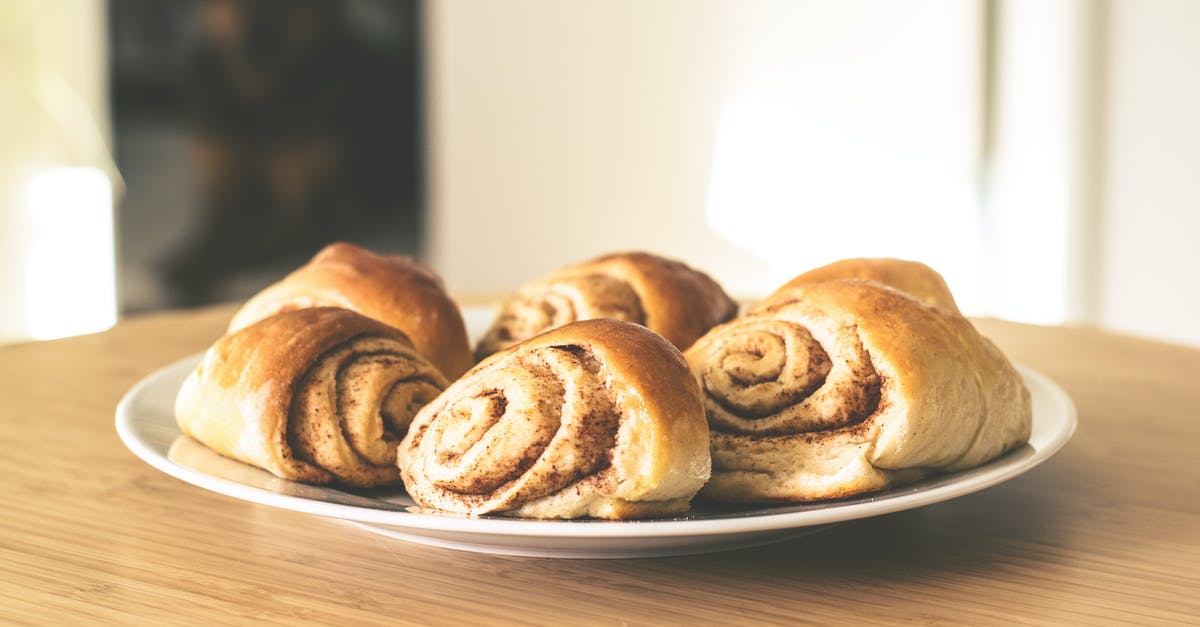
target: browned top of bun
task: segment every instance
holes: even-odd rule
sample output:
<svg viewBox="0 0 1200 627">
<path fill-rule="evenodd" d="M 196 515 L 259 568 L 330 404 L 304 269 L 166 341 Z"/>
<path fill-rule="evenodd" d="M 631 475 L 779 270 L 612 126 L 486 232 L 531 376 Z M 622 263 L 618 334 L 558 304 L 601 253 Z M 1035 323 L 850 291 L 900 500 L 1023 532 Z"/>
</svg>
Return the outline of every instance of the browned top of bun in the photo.
<svg viewBox="0 0 1200 627">
<path fill-rule="evenodd" d="M 448 378 L 453 379 L 470 367 L 472 359 L 464 323 L 459 309 L 446 292 L 442 281 L 429 267 L 410 257 L 398 255 L 380 255 L 348 243 L 335 243 L 326 247 L 306 264 L 250 299 L 235 315 L 230 325 L 230 333 L 278 312 L 317 306 L 333 306 L 349 309 L 399 329 L 410 338 L 417 351 L 434 363 Z"/>
<path fill-rule="evenodd" d="M 605 255 L 588 262 L 560 270 L 556 275 L 599 271 L 628 280 L 640 296 L 646 317 L 645 326 L 657 332 L 682 351 L 715 324 L 733 317 L 737 311 L 737 305 L 710 276 L 679 261 L 644 252 L 623 252 Z"/>
<path fill-rule="evenodd" d="M 926 304 L 955 312 L 960 311 L 944 279 L 939 273 L 923 263 L 892 258 L 851 258 L 834 262 L 808 271 L 790 280 L 754 308 L 758 309 L 767 306 L 773 301 L 784 296 L 791 288 L 802 285 L 842 279 L 853 279 L 876 282 L 905 293 Z"/>
<path fill-rule="evenodd" d="M 623 252 L 606 255 L 584 262 L 564 267 L 526 285 L 514 296 L 505 302 L 492 326 L 479 343 L 476 354 L 479 358 L 569 322 L 591 319 L 617 319 L 640 324 L 658 333 L 680 349 L 684 349 L 714 325 L 734 317 L 738 307 L 712 278 L 680 262 L 644 252 Z"/>
</svg>

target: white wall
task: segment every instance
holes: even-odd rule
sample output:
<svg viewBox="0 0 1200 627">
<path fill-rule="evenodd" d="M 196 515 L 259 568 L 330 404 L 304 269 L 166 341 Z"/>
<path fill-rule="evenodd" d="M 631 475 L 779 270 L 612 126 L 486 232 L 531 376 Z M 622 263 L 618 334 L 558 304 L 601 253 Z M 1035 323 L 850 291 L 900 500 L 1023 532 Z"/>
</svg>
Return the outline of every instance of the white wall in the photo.
<svg viewBox="0 0 1200 627">
<path fill-rule="evenodd" d="M 569 262 L 617 249 L 646 249 L 682 258 L 713 273 L 734 294 L 761 293 L 795 273 L 841 256 L 893 254 L 930 259 L 968 292 L 973 264 L 949 262 L 979 248 L 972 191 L 979 152 L 981 3 L 953 1 L 753 2 L 505 0 L 497 3 L 450 0 L 427 5 L 430 218 L 427 237 L 429 258 L 456 290 L 506 291 Z"/>
<path fill-rule="evenodd" d="M 1200 3 L 1189 0 L 1114 0 L 1107 20 L 1108 64 L 1102 199 L 1105 207 L 1101 219 L 1102 244 L 1099 323 L 1119 330 L 1200 345 L 1200 226 Z"/>
<path fill-rule="evenodd" d="M 753 272 L 752 261 L 712 234 L 700 220 L 723 86 L 729 73 L 724 25 L 731 16 L 730 7 L 688 2 L 562 2 L 558 1 L 437 2 L 427 5 L 428 102 L 430 222 L 427 241 L 430 258 L 455 289 L 493 291 L 511 289 L 558 266 L 617 248 L 649 248 L 694 259 L 698 265 L 719 256 L 732 274 Z"/>
<path fill-rule="evenodd" d="M 686 259 L 710 271 L 738 295 L 760 293 L 789 274 L 842 255 L 895 255 L 923 259 L 944 272 L 969 312 L 1037 322 L 1079 322 L 1200 345 L 1200 294 L 1193 276 L 1200 265 L 1200 118 L 1200 3 L 1187 0 L 1001 1 L 996 6 L 991 74 L 984 71 L 981 2 L 669 2 L 509 0 L 483 3 L 449 0 L 428 7 L 431 220 L 427 239 L 432 260 L 456 290 L 505 291 L 567 262 L 618 248 L 646 248 Z"/>
</svg>

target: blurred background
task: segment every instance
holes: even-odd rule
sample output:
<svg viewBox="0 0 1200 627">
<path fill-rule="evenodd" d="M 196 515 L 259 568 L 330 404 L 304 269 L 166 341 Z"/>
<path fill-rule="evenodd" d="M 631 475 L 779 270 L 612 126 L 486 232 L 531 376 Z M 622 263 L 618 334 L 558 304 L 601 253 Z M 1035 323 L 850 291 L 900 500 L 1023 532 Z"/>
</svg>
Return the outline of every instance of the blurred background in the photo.
<svg viewBox="0 0 1200 627">
<path fill-rule="evenodd" d="M 647 249 L 709 271 L 734 295 L 753 297 L 813 266 L 848 256 L 897 256 L 925 261 L 943 273 L 968 313 L 1039 323 L 1078 323 L 1200 346 L 1194 271 L 1199 270 L 1200 169 L 1200 4 L 1186 0 L 1059 0 L 644 1 L 460 0 L 9 0 L 0 5 L 0 342 L 59 337 L 102 330 L 127 314 L 245 299 L 336 239 L 426 259 L 458 293 L 501 293 L 563 265 L 617 249 Z"/>
</svg>

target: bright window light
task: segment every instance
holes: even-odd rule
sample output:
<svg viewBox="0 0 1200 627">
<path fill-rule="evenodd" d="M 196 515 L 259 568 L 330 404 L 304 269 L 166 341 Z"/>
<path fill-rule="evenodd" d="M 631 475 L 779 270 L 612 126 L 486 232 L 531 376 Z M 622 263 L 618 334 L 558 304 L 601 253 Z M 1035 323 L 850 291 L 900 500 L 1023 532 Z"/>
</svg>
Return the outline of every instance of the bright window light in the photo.
<svg viewBox="0 0 1200 627">
<path fill-rule="evenodd" d="M 732 243 L 767 263 L 767 291 L 807 269 L 841 258 L 890 256 L 923 261 L 940 271 L 950 284 L 965 312 L 975 310 L 982 263 L 982 244 L 972 180 L 952 151 L 910 143 L 872 144 L 845 132 L 848 126 L 830 125 L 831 116 L 796 115 L 800 101 L 774 96 L 745 95 L 733 101 L 724 112 L 718 133 L 707 210 L 707 223 Z M 866 127 L 866 116 L 859 116 L 859 124 Z"/>
<path fill-rule="evenodd" d="M 1081 236 L 1080 222 L 1072 222 L 1072 212 L 1081 206 L 1078 194 L 1084 183 L 1079 177 L 1084 137 L 1077 117 L 1084 107 L 1080 67 L 1083 34 L 1079 25 L 1082 8 L 1078 3 L 1050 3 L 1021 0 L 1003 3 L 999 25 L 1001 54 L 997 61 L 995 111 L 996 125 L 990 159 L 985 228 L 990 237 L 988 277 L 993 288 L 989 310 L 998 317 L 1042 324 L 1057 324 L 1079 317 L 1080 311 L 1073 311 L 1085 286 L 1073 280 L 1070 271 L 1076 238 Z"/>
<path fill-rule="evenodd" d="M 100 331 L 115 324 L 117 315 L 115 285 L 112 189 L 110 180 L 101 169 L 87 167 L 62 167 L 43 171 L 33 178 L 28 186 L 27 200 L 31 229 L 29 248 L 26 303 L 29 336 L 35 339 L 51 339 Z"/>
<path fill-rule="evenodd" d="M 719 119 L 706 206 L 706 223 L 717 233 L 767 266 L 766 284 L 759 291 L 768 291 L 799 273 L 840 258 L 892 256 L 923 261 L 944 275 L 964 312 L 979 312 L 984 254 L 978 192 L 981 116 L 980 13 L 975 3 L 925 4 L 921 3 L 855 2 L 819 4 L 779 3 L 767 14 L 739 18 L 744 24 L 735 80 Z"/>
</svg>

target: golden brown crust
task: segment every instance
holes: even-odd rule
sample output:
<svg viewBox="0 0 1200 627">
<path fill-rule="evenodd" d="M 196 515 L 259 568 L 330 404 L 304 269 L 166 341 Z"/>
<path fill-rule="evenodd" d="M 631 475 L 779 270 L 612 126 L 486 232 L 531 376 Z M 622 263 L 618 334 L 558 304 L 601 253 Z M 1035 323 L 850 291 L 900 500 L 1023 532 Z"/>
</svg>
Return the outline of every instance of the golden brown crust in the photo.
<svg viewBox="0 0 1200 627">
<path fill-rule="evenodd" d="M 1017 372 L 999 350 L 956 311 L 927 305 L 904 293 L 873 281 L 840 280 L 815 283 L 795 283 L 744 317 L 715 328 L 685 354 L 702 386 L 713 439 L 713 478 L 702 494 L 718 500 L 820 500 L 874 490 L 919 478 L 931 472 L 960 470 L 981 464 L 1027 441 L 1031 426 L 1030 396 Z"/>
<path fill-rule="evenodd" d="M 449 384 L 437 368 L 417 353 L 400 330 L 345 309 L 320 307 L 281 312 L 217 340 L 181 388 L 176 403 L 176 419 L 183 432 L 222 454 L 263 468 L 281 477 L 309 483 L 339 482 L 359 486 L 373 486 L 399 482 L 395 466 L 395 447 L 417 410 Z"/>
<path fill-rule="evenodd" d="M 732 318 L 737 313 L 737 306 L 713 279 L 703 273 L 677 261 L 642 252 L 627 252 L 607 255 L 585 262 L 563 268 L 523 288 L 502 306 L 500 314 L 476 349 L 476 356 L 480 358 L 566 323 L 579 320 L 602 318 L 618 319 L 641 324 L 663 336 L 682 351 L 715 324 Z"/>
<path fill-rule="evenodd" d="M 790 280 L 756 307 L 762 307 L 779 298 L 783 298 L 791 288 L 800 285 L 842 279 L 852 279 L 874 281 L 905 293 L 931 306 L 958 312 L 958 307 L 943 277 L 937 272 L 923 263 L 892 258 L 851 258 L 837 261 L 806 272 Z"/>
<path fill-rule="evenodd" d="M 335 243 L 326 247 L 306 264 L 253 297 L 235 315 L 228 329 L 233 332 L 280 311 L 319 306 L 331 306 L 349 309 L 397 328 L 406 334 L 420 353 L 433 362 L 449 378 L 453 379 L 470 367 L 473 362 L 464 323 L 459 309 L 446 292 L 441 280 L 430 268 L 410 257 L 395 255 L 379 255 L 348 243 Z"/>
<path fill-rule="evenodd" d="M 419 413 L 399 450 L 399 463 L 408 493 L 422 506 L 472 514 L 506 512 L 520 516 L 546 518 L 602 517 L 631 518 L 682 512 L 709 475 L 708 433 L 698 387 L 679 351 L 661 337 L 637 324 L 601 319 L 569 324 L 493 355 L 476 366 Z"/>
</svg>

